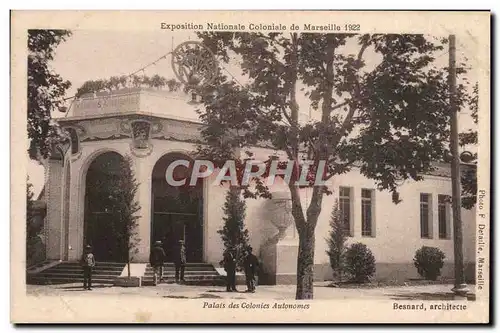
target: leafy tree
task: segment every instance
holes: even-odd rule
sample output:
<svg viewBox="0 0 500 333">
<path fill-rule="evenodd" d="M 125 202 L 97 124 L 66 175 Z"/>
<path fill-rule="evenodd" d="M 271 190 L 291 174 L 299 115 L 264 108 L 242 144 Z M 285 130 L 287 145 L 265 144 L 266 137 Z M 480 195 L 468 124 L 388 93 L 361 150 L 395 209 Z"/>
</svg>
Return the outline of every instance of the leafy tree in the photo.
<svg viewBox="0 0 500 333">
<path fill-rule="evenodd" d="M 339 209 L 337 201 L 332 211 L 330 221 L 330 227 L 331 227 L 327 241 L 328 250 L 326 251 L 328 256 L 330 260 L 330 264 L 334 273 L 334 277 L 341 281 L 344 270 L 344 256 L 346 248 L 346 242 L 348 237 L 348 233 L 345 227 L 345 222 Z"/>
<path fill-rule="evenodd" d="M 363 175 L 375 181 L 379 190 L 392 191 L 395 203 L 400 201 L 396 185 L 403 179 L 422 180 L 421 175 L 431 170 L 433 161 L 442 160 L 448 150 L 449 122 L 447 71 L 434 63 L 447 41 L 421 35 L 371 34 L 352 34 L 204 32 L 198 34 L 203 43 L 218 57 L 221 69 L 214 83 L 199 90 L 203 100 L 200 117 L 206 125 L 202 132 L 206 145 L 198 149 L 198 154 L 210 158 L 218 168 L 231 156 L 231 147 L 266 146 L 271 149 L 284 152 L 296 167 L 289 186 L 292 202 L 292 213 L 299 236 L 296 299 L 313 299 L 313 271 L 315 240 L 315 228 L 321 211 L 323 196 L 331 193 L 327 186 L 312 186 L 321 161 L 326 162 L 323 180 L 348 172 L 355 164 Z M 305 208 L 300 199 L 300 186 L 295 182 L 301 169 L 299 162 L 304 158 L 314 161 L 308 179 L 313 190 L 310 202 Z M 304 94 L 309 102 L 306 111 L 314 110 L 316 116 L 307 123 L 299 123 L 299 94 Z M 268 189 L 262 181 L 257 181 L 255 186 L 243 189 L 246 197 L 271 197 Z M 223 71 L 230 62 L 231 68 L 238 66 L 246 79 L 244 87 Z M 466 87 L 459 83 L 457 99 L 460 108 L 466 101 Z M 368 65 L 364 59 L 367 55 L 377 63 Z"/>
<path fill-rule="evenodd" d="M 27 99 L 27 106 L 28 120 L 27 124 L 28 136 L 30 143 L 29 154 L 32 159 L 37 159 L 40 155 L 43 159 L 48 156 L 53 145 L 67 139 L 67 136 L 53 120 L 51 120 L 51 115 L 53 111 L 65 112 L 63 99 L 66 91 L 71 85 L 69 81 L 65 81 L 61 76 L 53 72 L 50 67 L 50 63 L 53 59 L 57 46 L 72 34 L 67 30 L 28 30 Z"/>
<path fill-rule="evenodd" d="M 126 156 L 121 160 L 116 181 L 108 183 L 108 188 L 109 198 L 111 202 L 111 216 L 119 246 L 124 252 L 127 263 L 128 276 L 130 277 L 130 263 L 133 259 L 134 255 L 138 253 L 137 245 L 140 241 L 138 234 L 138 219 L 141 217 L 137 215 L 141 208 L 136 198 L 136 194 L 139 186 L 132 168 L 132 160 L 130 156 Z"/>
<path fill-rule="evenodd" d="M 223 228 L 217 231 L 221 236 L 224 246 L 224 253 L 231 248 L 236 249 L 237 257 L 237 267 L 242 270 L 243 266 L 243 256 L 239 255 L 249 248 L 249 233 L 244 224 L 246 206 L 245 202 L 241 197 L 241 193 L 237 187 L 231 187 L 226 195 L 226 200 L 224 206 L 224 211 L 225 215 Z M 223 263 L 221 260 L 221 266 Z"/>
</svg>

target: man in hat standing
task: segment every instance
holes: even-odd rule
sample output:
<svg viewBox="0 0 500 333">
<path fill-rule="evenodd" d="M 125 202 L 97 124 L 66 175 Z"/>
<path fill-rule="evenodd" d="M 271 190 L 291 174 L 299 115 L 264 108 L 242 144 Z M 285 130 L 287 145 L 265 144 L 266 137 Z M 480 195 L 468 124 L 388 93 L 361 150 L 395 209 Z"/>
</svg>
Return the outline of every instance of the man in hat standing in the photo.
<svg viewBox="0 0 500 333">
<path fill-rule="evenodd" d="M 224 268 L 227 274 L 226 283 L 226 291 L 228 292 L 237 291 L 235 284 L 236 284 L 236 265 L 237 267 L 236 258 L 236 253 L 235 249 L 231 247 L 224 252 Z"/>
<path fill-rule="evenodd" d="M 92 270 L 95 265 L 95 258 L 91 250 L 91 246 L 87 245 L 85 249 L 81 259 L 81 263 L 83 270 L 83 288 L 86 290 L 91 290 L 92 284 Z"/>
<path fill-rule="evenodd" d="M 184 240 L 179 240 L 178 248 L 177 251 L 175 259 L 175 279 L 177 284 L 179 281 L 179 277 L 181 282 L 185 282 L 184 278 L 184 274 L 186 262 L 186 250 L 184 242 Z"/>
<path fill-rule="evenodd" d="M 150 257 L 150 263 L 153 269 L 153 276 L 154 282 L 152 283 L 156 286 L 158 282 L 162 280 L 163 276 L 163 267 L 166 256 L 162 246 L 162 242 L 160 241 L 156 241 L 154 246 L 151 250 Z"/>
<path fill-rule="evenodd" d="M 254 293 L 255 291 L 255 280 L 259 265 L 258 258 L 252 253 L 252 249 L 250 246 L 245 252 L 244 267 L 247 286 L 247 292 L 251 292 Z"/>
</svg>

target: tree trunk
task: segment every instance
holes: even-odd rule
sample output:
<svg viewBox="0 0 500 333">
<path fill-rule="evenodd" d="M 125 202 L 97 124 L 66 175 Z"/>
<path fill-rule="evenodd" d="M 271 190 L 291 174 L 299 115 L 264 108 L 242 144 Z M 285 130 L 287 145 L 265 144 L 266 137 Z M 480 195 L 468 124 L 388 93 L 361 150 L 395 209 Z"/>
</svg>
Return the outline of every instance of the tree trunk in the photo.
<svg viewBox="0 0 500 333">
<path fill-rule="evenodd" d="M 308 225 L 306 225 L 298 230 L 299 236 L 299 245 L 297 261 L 297 278 L 296 299 L 313 299 L 313 284 L 314 274 L 313 270 L 314 266 L 314 257 L 315 241 L 314 228 Z"/>
</svg>

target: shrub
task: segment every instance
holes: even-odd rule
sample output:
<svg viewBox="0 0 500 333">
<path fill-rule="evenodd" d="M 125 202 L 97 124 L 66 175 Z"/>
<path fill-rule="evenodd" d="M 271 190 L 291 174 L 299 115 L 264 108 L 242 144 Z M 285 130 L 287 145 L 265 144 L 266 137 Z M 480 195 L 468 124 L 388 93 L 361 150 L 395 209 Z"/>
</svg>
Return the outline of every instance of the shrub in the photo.
<svg viewBox="0 0 500 333">
<path fill-rule="evenodd" d="M 237 266 L 237 270 L 242 270 L 244 257 L 241 254 L 250 247 L 249 242 L 249 232 L 245 225 L 246 209 L 246 204 L 243 198 L 241 198 L 241 190 L 232 186 L 226 195 L 226 200 L 223 208 L 225 215 L 223 228 L 217 231 L 220 236 L 221 234 L 222 241 L 224 245 L 224 254 L 231 248 L 236 248 Z M 224 261 L 220 260 L 220 265 L 224 266 Z"/>
<path fill-rule="evenodd" d="M 441 273 L 440 271 L 444 264 L 445 255 L 439 248 L 431 247 L 424 246 L 416 251 L 414 259 L 414 264 L 417 269 L 419 275 L 428 280 L 436 280 Z"/>
<path fill-rule="evenodd" d="M 345 271 L 350 277 L 350 281 L 358 283 L 363 283 L 368 282 L 370 278 L 374 275 L 375 271 L 375 259 L 371 251 L 365 244 L 359 243 L 354 243 L 348 247 L 345 253 Z"/>
<path fill-rule="evenodd" d="M 131 157 L 127 155 L 120 162 L 120 168 L 115 181 L 110 183 L 107 188 L 111 202 L 111 214 L 110 218 L 115 232 L 119 247 L 123 252 L 123 256 L 126 260 L 127 266 L 127 276 L 131 277 L 131 269 L 130 264 L 134 258 L 134 255 L 138 253 L 138 246 L 141 240 L 138 231 L 138 221 L 140 217 L 136 214 L 142 209 L 136 197 L 139 185 L 132 167 L 133 162 Z"/>
<path fill-rule="evenodd" d="M 45 260 L 45 247 L 40 236 L 42 233 L 44 225 L 42 217 L 37 215 L 35 208 L 33 186 L 30 182 L 28 177 L 27 181 L 26 196 L 27 200 L 26 213 L 26 261 L 27 267 Z"/>
<path fill-rule="evenodd" d="M 346 243 L 348 236 L 344 221 L 338 207 L 338 202 L 336 202 L 331 214 L 330 223 L 330 227 L 329 236 L 327 240 L 327 244 L 328 248 L 326 252 L 329 258 L 331 269 L 332 267 L 334 278 L 341 282 L 344 269 L 344 255 L 346 247 L 345 243 Z"/>
</svg>

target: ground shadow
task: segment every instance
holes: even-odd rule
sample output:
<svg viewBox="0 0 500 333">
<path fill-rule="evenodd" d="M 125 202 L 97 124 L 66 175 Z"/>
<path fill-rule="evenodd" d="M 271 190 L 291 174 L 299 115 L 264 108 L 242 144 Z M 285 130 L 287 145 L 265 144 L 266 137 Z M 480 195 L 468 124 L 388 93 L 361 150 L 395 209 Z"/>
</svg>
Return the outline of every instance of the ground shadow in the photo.
<svg viewBox="0 0 500 333">
<path fill-rule="evenodd" d="M 223 298 L 221 296 L 205 293 L 203 293 L 194 297 L 191 297 L 179 295 L 171 295 L 163 296 L 163 298 L 180 299 L 201 299 L 205 298 L 214 299 L 219 299 Z"/>
<path fill-rule="evenodd" d="M 218 293 L 226 293 L 230 294 L 235 293 L 247 293 L 243 290 L 239 290 L 235 292 L 236 291 L 230 292 L 229 292 L 224 289 L 217 290 L 209 289 L 211 290 L 207 290 L 207 292 Z"/>
<path fill-rule="evenodd" d="M 400 293 L 388 295 L 391 299 L 398 300 L 434 300 L 449 301 L 454 300 L 454 293 L 447 293 L 443 292 L 441 293 Z M 467 301 L 475 301 L 477 297 L 473 294 L 467 294 Z"/>
<path fill-rule="evenodd" d="M 223 297 L 220 296 L 207 293 L 203 293 L 201 294 L 197 297 L 195 298 L 215 298 L 219 299 Z"/>
<path fill-rule="evenodd" d="M 207 290 L 207 292 L 212 293 L 231 293 L 225 290 L 219 289 L 221 290 L 215 290 L 209 289 L 211 290 Z"/>
<path fill-rule="evenodd" d="M 66 291 L 85 291 L 82 286 L 64 286 L 55 288 L 54 289 Z M 97 289 L 110 288 L 113 286 L 111 285 L 94 285 L 93 284 L 92 289 Z"/>
<path fill-rule="evenodd" d="M 345 289 L 374 289 L 384 287 L 399 287 L 420 286 L 439 285 L 450 284 L 454 283 L 448 279 L 431 280 L 419 279 L 409 279 L 404 281 L 394 280 L 367 281 L 361 283 L 353 281 L 330 281 L 320 282 L 314 286 L 321 287 L 336 288 Z"/>
</svg>

